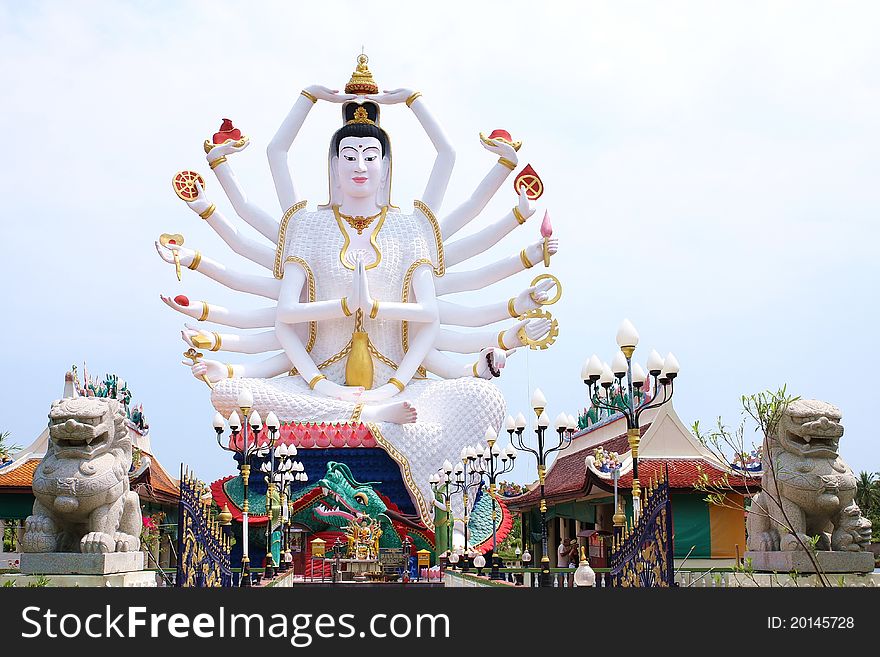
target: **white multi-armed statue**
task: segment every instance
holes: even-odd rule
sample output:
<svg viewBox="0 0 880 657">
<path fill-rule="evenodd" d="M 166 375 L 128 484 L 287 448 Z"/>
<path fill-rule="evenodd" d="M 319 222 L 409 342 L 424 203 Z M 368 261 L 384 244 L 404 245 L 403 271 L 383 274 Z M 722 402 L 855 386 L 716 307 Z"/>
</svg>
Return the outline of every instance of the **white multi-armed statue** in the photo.
<svg viewBox="0 0 880 657">
<path fill-rule="evenodd" d="M 500 157 L 467 201 L 438 220 L 456 154 L 419 93 L 406 88 L 379 93 L 363 54 L 343 94 L 319 85 L 304 89 L 268 147 L 269 163 L 282 213 L 280 221 L 248 200 L 227 159 L 249 144 L 228 121 L 205 147 L 208 162 L 238 216 L 272 243 L 263 245 L 240 234 L 208 197 L 202 185 L 192 183 L 187 205 L 207 222 L 236 253 L 269 270 L 265 277 L 237 272 L 195 251 L 166 240 L 155 245 L 164 261 L 193 269 L 232 289 L 270 299 L 270 306 L 250 312 L 162 296 L 164 303 L 191 318 L 241 329 L 270 329 L 246 334 L 205 331 L 188 325 L 181 335 L 191 347 L 249 354 L 279 352 L 260 362 L 237 365 L 201 359 L 192 364 L 192 375 L 213 385 L 212 404 L 225 416 L 237 408 L 238 391 L 245 385 L 254 393 L 253 407 L 264 415 L 270 408 L 284 421 L 319 423 L 367 423 L 377 440 L 399 463 L 424 522 L 431 527 L 429 477 L 448 457 L 483 438 L 487 426 L 499 428 L 505 413 L 505 401 L 490 380 L 499 375 L 507 357 L 522 346 L 545 347 L 556 335 L 555 321 L 539 307 L 559 299 L 558 282 L 550 276 L 535 282 L 513 298 L 471 308 L 442 299 L 448 294 L 481 289 L 530 267 L 557 252 L 557 240 L 546 236 L 516 254 L 475 269 L 451 269 L 486 251 L 535 213 L 524 185 L 512 210 L 480 231 L 451 242 L 452 237 L 478 215 L 516 167 L 518 145 L 506 136 L 480 137 L 483 147 Z M 392 156 L 390 139 L 380 124 L 380 105 L 401 103 L 410 107 L 436 149 L 436 158 L 421 200 L 413 201 L 413 212 L 403 212 L 391 203 Z M 343 125 L 329 140 L 330 200 L 311 211 L 296 189 L 288 165 L 288 152 L 309 113 L 319 100 L 342 105 Z M 448 327 L 481 327 L 507 319 L 516 320 L 506 330 L 461 332 Z M 447 352 L 477 355 L 466 364 L 457 363 Z"/>
</svg>

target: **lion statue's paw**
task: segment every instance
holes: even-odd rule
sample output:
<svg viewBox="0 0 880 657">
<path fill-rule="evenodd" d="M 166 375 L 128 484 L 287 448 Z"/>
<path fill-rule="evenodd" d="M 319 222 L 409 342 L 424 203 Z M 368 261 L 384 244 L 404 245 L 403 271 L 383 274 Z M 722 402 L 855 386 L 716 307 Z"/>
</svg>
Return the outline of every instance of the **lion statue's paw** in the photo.
<svg viewBox="0 0 880 657">
<path fill-rule="evenodd" d="M 105 553 L 114 552 L 116 545 L 114 538 L 108 534 L 101 532 L 90 532 L 83 537 L 80 542 L 81 553 Z"/>
<path fill-rule="evenodd" d="M 25 552 L 42 553 L 55 551 L 57 544 L 57 539 L 56 528 L 52 520 L 48 517 L 31 515 L 25 520 L 25 530 L 22 539 L 22 546 Z"/>
<path fill-rule="evenodd" d="M 140 546 L 139 538 L 133 536 L 123 532 L 116 532 L 113 537 L 115 541 L 115 552 L 124 552 L 137 551 Z"/>
</svg>

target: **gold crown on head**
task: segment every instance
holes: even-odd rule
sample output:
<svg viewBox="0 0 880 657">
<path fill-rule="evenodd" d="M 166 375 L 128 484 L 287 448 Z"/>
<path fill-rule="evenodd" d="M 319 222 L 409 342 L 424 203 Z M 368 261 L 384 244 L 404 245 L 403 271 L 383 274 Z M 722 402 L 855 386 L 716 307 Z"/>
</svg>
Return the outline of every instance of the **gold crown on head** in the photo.
<svg viewBox="0 0 880 657">
<path fill-rule="evenodd" d="M 362 53 L 358 56 L 356 70 L 353 72 L 349 81 L 345 87 L 345 93 L 358 95 L 377 94 L 379 90 L 371 72 L 367 65 L 369 60 L 368 56 Z"/>
</svg>

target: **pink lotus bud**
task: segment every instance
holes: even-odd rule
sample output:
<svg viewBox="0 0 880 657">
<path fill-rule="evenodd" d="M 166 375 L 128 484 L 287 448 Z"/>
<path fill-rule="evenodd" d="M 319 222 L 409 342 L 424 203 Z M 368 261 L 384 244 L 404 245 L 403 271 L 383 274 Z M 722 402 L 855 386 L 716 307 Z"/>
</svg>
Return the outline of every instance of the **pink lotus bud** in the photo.
<svg viewBox="0 0 880 657">
<path fill-rule="evenodd" d="M 549 215 L 549 212 L 545 210 L 545 214 L 542 222 L 540 230 L 541 234 L 544 238 L 549 238 L 553 233 L 552 226 Z"/>
</svg>

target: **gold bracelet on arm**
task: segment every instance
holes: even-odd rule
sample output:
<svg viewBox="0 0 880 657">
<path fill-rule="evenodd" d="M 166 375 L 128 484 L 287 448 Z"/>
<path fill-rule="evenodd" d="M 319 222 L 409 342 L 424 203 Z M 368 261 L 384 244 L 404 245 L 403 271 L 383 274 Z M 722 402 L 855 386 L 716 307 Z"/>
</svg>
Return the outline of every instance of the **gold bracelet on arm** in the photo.
<svg viewBox="0 0 880 657">
<path fill-rule="evenodd" d="M 231 364 L 227 363 L 226 365 L 228 374 L 228 378 L 234 378 L 234 366 Z"/>
<path fill-rule="evenodd" d="M 301 91 L 301 95 L 305 97 L 310 100 L 313 104 L 317 102 L 318 98 L 309 92 L 304 89 Z"/>
<path fill-rule="evenodd" d="M 213 352 L 219 351 L 222 347 L 222 339 L 220 333 L 215 331 L 211 333 L 214 335 L 214 342 L 215 342 L 214 346 L 209 350 Z"/>
<path fill-rule="evenodd" d="M 216 209 L 215 204 L 211 203 L 208 208 L 198 214 L 200 217 L 205 220 L 209 219 Z"/>
<path fill-rule="evenodd" d="M 377 316 L 379 309 L 379 302 L 378 300 L 374 300 L 372 306 L 369 316 L 371 319 L 375 319 Z"/>
<path fill-rule="evenodd" d="M 404 390 L 404 384 L 396 378 L 393 377 L 388 380 L 388 382 L 398 388 L 398 390 L 402 393 Z"/>
<path fill-rule="evenodd" d="M 414 92 L 413 94 L 409 96 L 405 102 L 407 106 L 407 107 L 411 108 L 414 101 L 422 95 L 421 92 Z"/>
<path fill-rule="evenodd" d="M 476 378 L 480 378 L 477 371 L 477 363 L 475 362 L 472 366 L 472 367 L 473 376 Z"/>
<path fill-rule="evenodd" d="M 201 302 L 203 307 L 201 315 L 198 319 L 198 321 L 204 321 L 208 318 L 209 312 L 209 304 L 204 301 Z"/>
<path fill-rule="evenodd" d="M 191 270 L 197 270 L 198 267 L 201 261 L 202 256 L 200 251 L 196 250 L 192 261 L 188 267 Z"/>
<path fill-rule="evenodd" d="M 314 377 L 313 377 L 309 383 L 310 390 L 314 390 L 316 386 L 321 380 L 326 379 L 326 376 L 322 374 L 318 374 Z"/>
<path fill-rule="evenodd" d="M 506 158 L 502 157 L 497 162 L 512 171 L 516 168 L 516 163 Z"/>
<path fill-rule="evenodd" d="M 342 310 L 344 314 L 346 317 L 350 317 L 352 314 L 349 308 L 347 301 L 347 297 L 343 297 L 342 299 L 341 297 L 341 304 Z"/>
<path fill-rule="evenodd" d="M 508 312 L 511 318 L 518 318 L 519 316 L 515 309 L 515 298 L 510 298 L 508 302 Z"/>
<path fill-rule="evenodd" d="M 498 344 L 500 348 L 506 351 L 509 349 L 504 343 L 503 338 L 505 331 L 503 330 L 499 332 L 498 337 Z"/>
<path fill-rule="evenodd" d="M 527 219 L 523 216 L 518 207 L 519 206 L 514 206 L 512 211 L 519 225 L 523 225 Z"/>
<path fill-rule="evenodd" d="M 524 268 L 528 269 L 533 267 L 535 265 L 529 259 L 526 253 L 526 249 L 523 249 L 520 254 L 520 257 Z"/>
<path fill-rule="evenodd" d="M 227 161 L 227 160 L 226 156 L 220 156 L 220 157 L 216 159 L 209 162 L 209 167 L 213 170 L 218 166 L 223 163 Z"/>
</svg>

